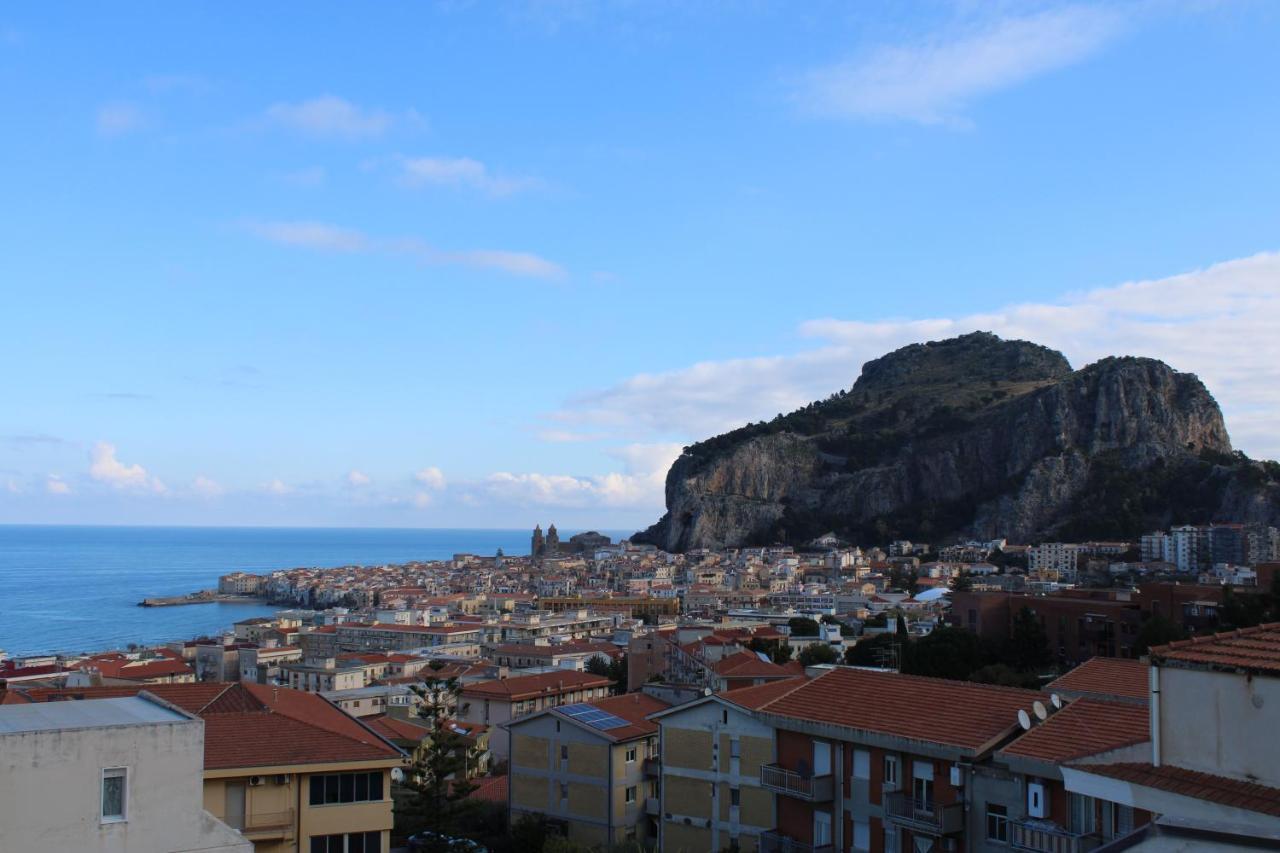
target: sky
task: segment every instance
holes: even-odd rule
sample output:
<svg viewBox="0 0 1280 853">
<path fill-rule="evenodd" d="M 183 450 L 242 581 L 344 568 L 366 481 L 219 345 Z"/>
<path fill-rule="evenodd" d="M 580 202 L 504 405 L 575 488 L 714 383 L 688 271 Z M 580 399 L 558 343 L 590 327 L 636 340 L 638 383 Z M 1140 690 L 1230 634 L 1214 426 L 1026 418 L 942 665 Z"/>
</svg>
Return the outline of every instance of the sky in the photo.
<svg viewBox="0 0 1280 853">
<path fill-rule="evenodd" d="M 506 3 L 90 4 L 70 12 L 34 2 L 0 6 L 0 378 L 0 523 L 53 523 L 446 527 L 642 528 L 661 515 L 664 473 L 683 445 L 850 387 L 864 361 L 907 343 L 983 329 L 1060 348 L 1077 368 L 1106 355 L 1148 355 L 1200 376 L 1223 407 L 1235 446 L 1256 457 L 1280 458 L 1280 23 L 1277 3 L 1156 0 L 1075 4 L 1015 2 L 512 2 Z"/>
</svg>

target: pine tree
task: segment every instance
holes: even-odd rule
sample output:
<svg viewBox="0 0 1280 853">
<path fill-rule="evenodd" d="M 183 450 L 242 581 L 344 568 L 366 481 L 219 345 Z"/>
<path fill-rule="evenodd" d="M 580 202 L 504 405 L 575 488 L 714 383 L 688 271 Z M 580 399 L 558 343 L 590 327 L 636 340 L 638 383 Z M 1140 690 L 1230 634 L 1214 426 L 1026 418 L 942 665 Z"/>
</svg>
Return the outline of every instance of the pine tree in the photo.
<svg viewBox="0 0 1280 853">
<path fill-rule="evenodd" d="M 412 691 L 423 701 L 417 716 L 427 722 L 430 734 L 427 745 L 416 759 L 410 772 L 410 783 L 417 793 L 413 810 L 422 820 L 424 827 L 434 835 L 428 837 L 426 851 L 436 853 L 450 850 L 451 845 L 446 839 L 455 832 L 462 801 L 478 787 L 467 778 L 470 764 L 477 756 L 471 740 L 451 726 L 462 685 L 454 678 L 427 677 L 422 684 L 413 686 Z"/>
</svg>

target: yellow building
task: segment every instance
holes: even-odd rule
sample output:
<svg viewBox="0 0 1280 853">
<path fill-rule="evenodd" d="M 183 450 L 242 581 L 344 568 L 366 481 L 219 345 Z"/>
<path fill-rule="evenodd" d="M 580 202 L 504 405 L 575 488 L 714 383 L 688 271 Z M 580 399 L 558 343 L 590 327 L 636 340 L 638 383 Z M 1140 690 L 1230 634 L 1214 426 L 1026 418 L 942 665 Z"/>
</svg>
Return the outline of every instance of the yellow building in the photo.
<svg viewBox="0 0 1280 853">
<path fill-rule="evenodd" d="M 635 841 L 642 843 L 656 841 L 658 804 L 657 725 L 646 718 L 669 705 L 645 694 L 635 693 L 588 702 L 556 707 L 507 723 L 511 741 L 509 808 L 512 822 L 524 814 L 544 814 L 571 840 L 586 845 L 605 847 Z"/>
</svg>

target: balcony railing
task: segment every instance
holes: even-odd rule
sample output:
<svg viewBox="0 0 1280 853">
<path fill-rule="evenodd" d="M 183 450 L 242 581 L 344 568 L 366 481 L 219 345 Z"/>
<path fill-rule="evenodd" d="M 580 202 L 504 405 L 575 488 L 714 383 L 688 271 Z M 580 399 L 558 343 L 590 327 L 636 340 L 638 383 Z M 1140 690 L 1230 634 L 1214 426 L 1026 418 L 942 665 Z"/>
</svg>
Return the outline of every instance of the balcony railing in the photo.
<svg viewBox="0 0 1280 853">
<path fill-rule="evenodd" d="M 284 811 L 274 812 L 260 812 L 251 814 L 245 817 L 242 827 L 238 827 L 243 834 L 247 835 L 268 836 L 266 835 L 286 836 L 291 835 L 295 824 L 293 808 Z"/>
<path fill-rule="evenodd" d="M 940 805 L 931 801 L 917 799 L 912 793 L 903 791 L 884 794 L 884 811 L 887 818 L 908 828 L 941 835 L 957 833 L 963 830 L 963 804 Z"/>
<path fill-rule="evenodd" d="M 1100 845 L 1102 839 L 1097 835 L 1072 833 L 1048 821 L 1037 820 L 1009 822 L 1009 839 L 1011 848 L 1015 850 L 1030 851 L 1034 853 L 1088 853 Z"/>
<path fill-rule="evenodd" d="M 833 778 L 830 774 L 815 776 L 806 776 L 775 764 L 760 766 L 760 782 L 762 786 L 777 793 L 812 802 L 825 802 L 832 800 Z"/>
<path fill-rule="evenodd" d="M 645 814 L 652 816 L 660 816 L 660 802 L 658 797 L 650 797 L 645 799 Z"/>
<path fill-rule="evenodd" d="M 652 757 L 643 759 L 643 772 L 645 776 L 653 778 L 661 776 L 661 764 L 659 759 L 655 757 Z"/>
<path fill-rule="evenodd" d="M 833 848 L 830 844 L 816 845 L 794 839 L 774 829 L 762 832 L 759 837 L 758 853 L 832 853 Z"/>
</svg>

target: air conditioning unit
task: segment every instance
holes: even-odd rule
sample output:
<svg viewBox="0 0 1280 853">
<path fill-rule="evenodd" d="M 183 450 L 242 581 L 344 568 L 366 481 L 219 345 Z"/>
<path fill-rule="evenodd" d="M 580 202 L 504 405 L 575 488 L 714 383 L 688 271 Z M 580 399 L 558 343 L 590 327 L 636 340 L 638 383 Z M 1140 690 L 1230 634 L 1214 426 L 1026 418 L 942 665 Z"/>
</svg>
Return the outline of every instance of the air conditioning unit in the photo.
<svg viewBox="0 0 1280 853">
<path fill-rule="evenodd" d="M 280 785 L 288 785 L 290 781 L 290 777 L 286 774 L 279 774 L 274 777 L 275 784 Z"/>
<path fill-rule="evenodd" d="M 260 786 L 266 783 L 266 777 L 262 776 L 251 776 L 248 780 L 248 785 L 251 787 Z"/>
<path fill-rule="evenodd" d="M 963 769 L 958 765 L 952 765 L 950 769 L 950 784 L 954 787 L 963 787 L 964 783 Z"/>
<path fill-rule="evenodd" d="M 1034 782 L 1027 785 L 1027 811 L 1029 816 L 1035 818 L 1046 818 L 1047 806 L 1044 786 L 1042 783 Z"/>
</svg>

